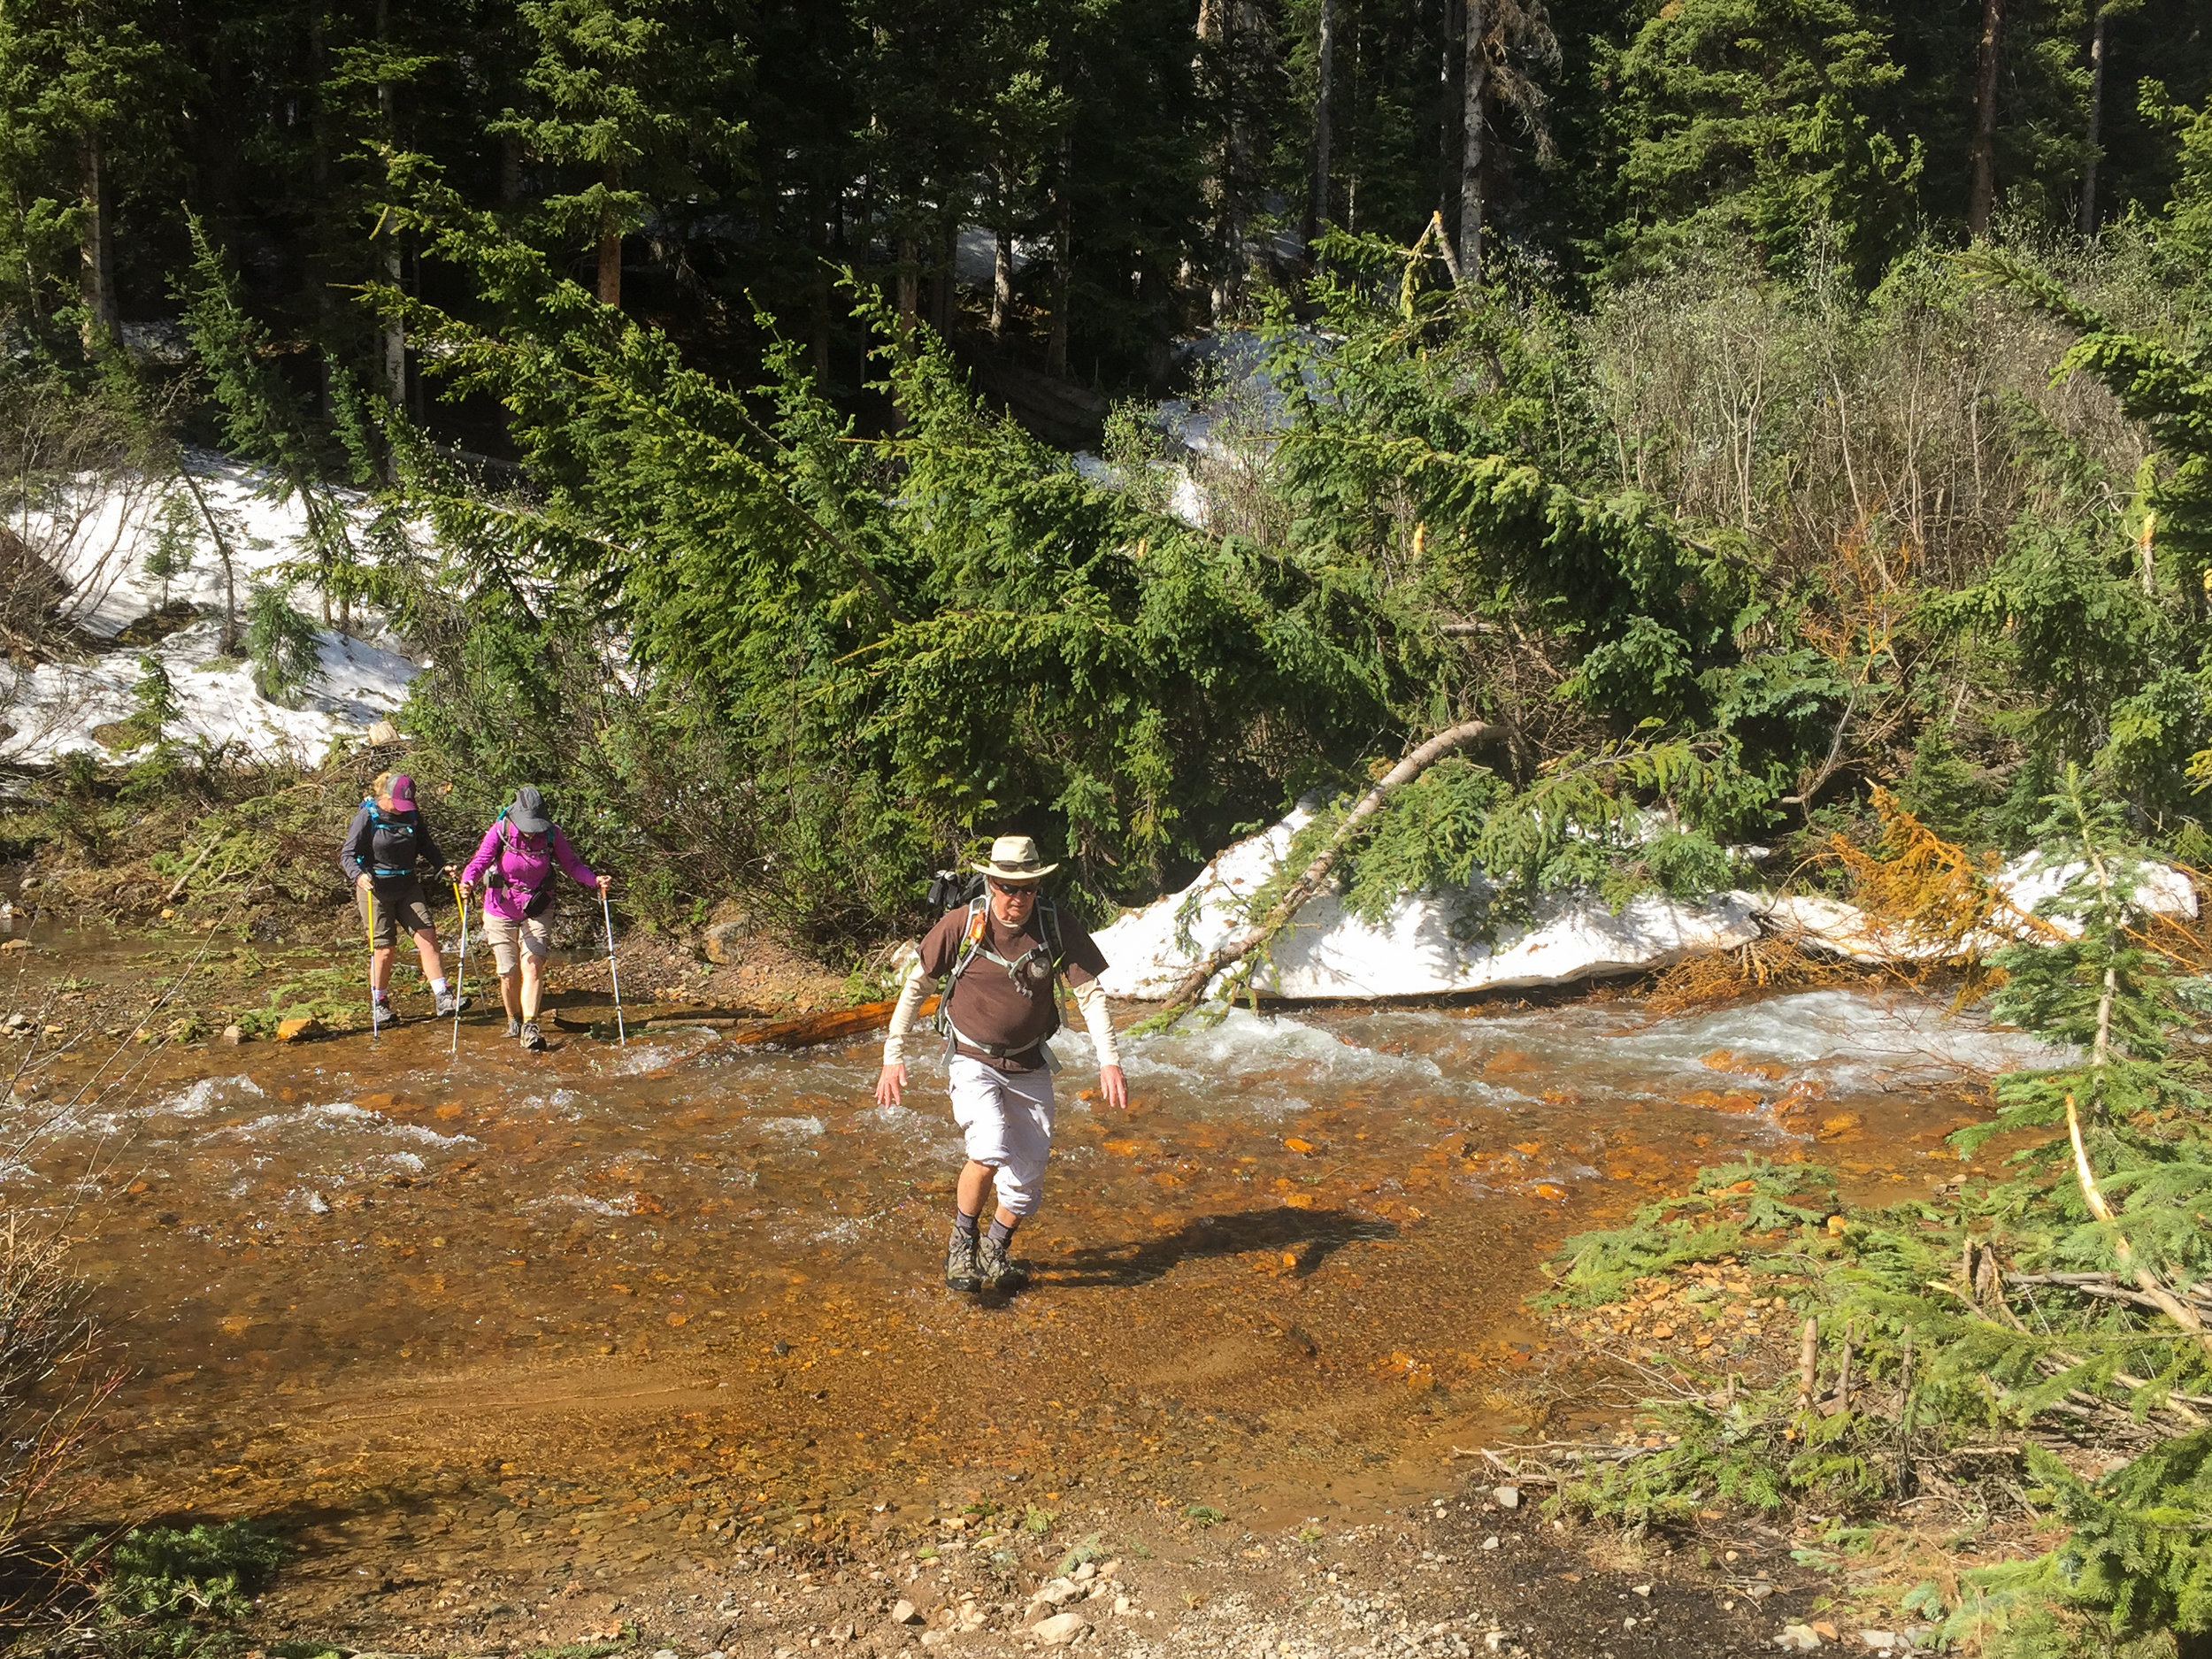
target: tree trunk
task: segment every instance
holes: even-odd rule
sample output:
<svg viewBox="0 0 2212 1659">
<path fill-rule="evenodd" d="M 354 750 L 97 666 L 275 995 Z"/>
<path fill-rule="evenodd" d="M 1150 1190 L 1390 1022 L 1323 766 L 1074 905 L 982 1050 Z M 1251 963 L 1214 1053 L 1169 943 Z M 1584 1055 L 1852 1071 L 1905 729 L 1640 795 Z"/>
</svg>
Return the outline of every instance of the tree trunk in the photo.
<svg viewBox="0 0 2212 1659">
<path fill-rule="evenodd" d="M 2094 236 L 2098 227 L 2096 194 L 2098 168 L 2101 157 L 2101 110 L 2106 71 L 2108 10 L 2104 4 L 2097 4 L 2093 15 L 2090 53 L 2090 88 L 2087 131 L 2087 148 L 2079 215 L 2079 230 L 2084 236 Z"/>
<path fill-rule="evenodd" d="M 407 396 L 406 338 L 404 322 L 396 315 L 387 320 L 382 335 L 382 355 L 386 395 L 395 408 L 405 409 Z M 387 244 L 382 253 L 386 280 L 394 289 L 401 288 L 403 279 L 403 255 L 396 235 Z"/>
<path fill-rule="evenodd" d="M 1070 137 L 1064 131 L 1060 140 L 1053 252 L 1054 282 L 1051 322 L 1047 348 L 1047 373 L 1064 377 L 1068 372 L 1070 305 L 1071 288 L 1071 208 L 1070 199 L 1071 179 Z"/>
<path fill-rule="evenodd" d="M 918 265 L 918 248 L 913 237 L 902 236 L 898 240 L 896 268 L 897 307 L 902 344 L 910 342 L 919 320 L 920 288 Z"/>
<path fill-rule="evenodd" d="M 396 408 L 405 409 L 407 388 L 405 328 L 403 321 L 396 314 L 385 321 L 382 342 L 383 370 L 388 398 Z M 396 140 L 396 87 L 389 79 L 380 79 L 377 84 L 378 108 L 388 142 Z M 382 252 L 386 281 L 395 289 L 402 288 L 402 250 L 396 234 Z M 389 39 L 389 0 L 377 0 L 374 20 L 376 39 L 382 44 Z"/>
<path fill-rule="evenodd" d="M 1224 324 L 1236 309 L 1242 295 L 1248 209 L 1246 196 L 1250 134 L 1246 100 L 1244 55 L 1248 50 L 1248 0 L 1202 0 L 1198 17 L 1198 36 L 1202 45 L 1210 45 L 1218 71 L 1225 119 L 1215 189 L 1219 211 L 1216 233 L 1220 266 L 1212 287 L 1211 307 L 1214 323 Z"/>
<path fill-rule="evenodd" d="M 956 309 L 956 266 L 958 242 L 957 224 L 947 224 L 938 250 L 938 264 L 932 274 L 931 321 L 939 333 L 949 338 Z"/>
<path fill-rule="evenodd" d="M 1321 0 L 1317 34 L 1317 77 L 1314 117 L 1314 166 L 1312 192 L 1306 230 L 1309 244 L 1329 219 L 1332 151 L 1332 108 L 1334 42 L 1334 0 Z"/>
<path fill-rule="evenodd" d="M 1487 55 L 1486 36 L 1487 29 L 1487 0 L 1466 0 L 1462 132 L 1460 265 L 1463 282 L 1479 287 L 1482 280 L 1482 244 L 1485 207 L 1482 176 L 1486 122 Z"/>
<path fill-rule="evenodd" d="M 81 142 L 82 190 L 86 218 L 81 237 L 81 296 L 85 315 L 81 335 L 88 349 L 112 340 L 118 325 L 119 311 L 113 276 L 112 209 L 102 140 L 96 132 L 86 132 Z"/>
<path fill-rule="evenodd" d="M 1012 230 L 1002 225 L 995 229 L 993 287 L 989 328 L 994 339 L 1001 337 L 1011 316 L 1014 299 L 1014 239 Z"/>
<path fill-rule="evenodd" d="M 237 656 L 237 614 L 234 587 L 234 572 L 230 547 L 188 467 L 180 466 L 180 474 L 214 541 L 224 572 L 226 603 L 219 650 L 226 658 Z"/>
<path fill-rule="evenodd" d="M 1194 964 L 1171 989 L 1158 1019 L 1170 1023 L 1196 1001 L 1217 974 L 1237 963 L 1276 936 L 1317 891 L 1345 850 L 1370 825 L 1390 797 L 1445 755 L 1475 741 L 1503 735 L 1499 727 L 1479 719 L 1455 726 L 1424 742 L 1395 765 L 1354 805 L 1320 852 L 1261 919 L 1245 926 Z"/>
<path fill-rule="evenodd" d="M 1970 197 L 1967 218 L 1970 234 L 1979 239 L 1986 234 L 1994 199 L 1994 166 L 1993 146 L 2004 17 L 2004 0 L 1984 0 L 1976 86 L 1976 117 L 1970 155 Z"/>
<path fill-rule="evenodd" d="M 602 303 L 611 308 L 620 309 L 622 281 L 622 235 L 618 230 L 604 230 L 599 239 L 597 248 L 597 296 Z"/>
</svg>

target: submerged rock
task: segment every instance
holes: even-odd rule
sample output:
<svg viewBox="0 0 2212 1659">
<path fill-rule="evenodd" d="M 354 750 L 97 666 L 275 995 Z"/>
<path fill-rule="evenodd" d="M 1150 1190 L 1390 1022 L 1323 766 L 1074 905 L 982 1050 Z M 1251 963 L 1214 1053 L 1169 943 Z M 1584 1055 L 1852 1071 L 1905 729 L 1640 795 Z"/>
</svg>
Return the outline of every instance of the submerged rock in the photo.
<svg viewBox="0 0 2212 1659">
<path fill-rule="evenodd" d="M 1479 937 L 1483 894 L 1470 890 L 1403 895 L 1379 925 L 1348 913 L 1335 892 L 1323 892 L 1302 907 L 1252 979 L 1262 995 L 1305 999 L 1404 997 L 1568 984 L 1588 978 L 1636 973 L 1711 951 L 1741 948 L 1759 934 L 1751 898 L 1735 893 L 1693 904 L 1645 894 L 1615 910 L 1591 895 L 1562 895 L 1540 901 L 1531 926 L 1501 926 L 1487 941 Z M 1187 889 L 1124 917 L 1096 935 L 1110 966 L 1102 982 L 1110 995 L 1141 999 L 1164 998 L 1190 964 L 1242 925 L 1241 904 L 1272 874 L 1295 834 L 1313 816 L 1302 807 L 1280 823 L 1223 851 Z"/>
</svg>

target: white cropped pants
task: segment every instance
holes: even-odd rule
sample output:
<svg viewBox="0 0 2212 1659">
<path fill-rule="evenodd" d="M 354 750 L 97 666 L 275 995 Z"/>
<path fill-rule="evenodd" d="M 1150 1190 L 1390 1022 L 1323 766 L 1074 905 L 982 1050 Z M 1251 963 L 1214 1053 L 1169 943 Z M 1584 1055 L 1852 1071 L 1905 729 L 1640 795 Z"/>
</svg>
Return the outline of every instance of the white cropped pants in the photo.
<svg viewBox="0 0 2212 1659">
<path fill-rule="evenodd" d="M 1019 1218 L 1033 1214 L 1039 1207 L 1054 1125 L 1052 1074 L 1047 1069 L 1020 1073 L 1005 1073 L 970 1057 L 955 1055 L 948 1066 L 955 1120 L 964 1132 L 968 1159 L 994 1168 L 997 1202 Z"/>
</svg>

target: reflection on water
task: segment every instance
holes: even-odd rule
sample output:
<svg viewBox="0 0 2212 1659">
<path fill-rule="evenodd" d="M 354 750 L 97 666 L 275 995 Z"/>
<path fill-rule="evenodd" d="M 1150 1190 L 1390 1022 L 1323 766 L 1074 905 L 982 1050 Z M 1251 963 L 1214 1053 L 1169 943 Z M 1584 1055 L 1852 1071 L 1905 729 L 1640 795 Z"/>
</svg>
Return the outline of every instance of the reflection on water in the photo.
<svg viewBox="0 0 2212 1659">
<path fill-rule="evenodd" d="M 1399 1400 L 1409 1378 L 1447 1394 L 1535 1340 L 1517 1313 L 1544 1248 L 1713 1163 L 1749 1152 L 1837 1163 L 1865 1196 L 1919 1192 L 1955 1168 L 1941 1141 L 1983 1072 L 2036 1057 L 2023 1039 L 1949 1019 L 1939 1003 L 1834 990 L 1655 1022 L 1625 1000 L 1515 1008 L 1306 1010 L 1129 1040 L 1124 1050 L 1136 1103 L 1126 1116 L 1095 1107 L 1088 1044 L 1064 1035 L 1058 1141 L 1043 1215 L 1021 1237 L 1040 1282 L 1010 1309 L 979 1310 L 933 1283 L 958 1147 L 934 1056 L 921 1061 L 904 1107 L 874 1105 L 875 1039 L 796 1055 L 736 1048 L 705 1031 L 611 1046 L 577 1037 L 537 1057 L 498 1039 L 496 1017 L 466 1025 L 455 1065 L 445 1025 L 406 1025 L 386 1040 L 191 1050 L 60 1117 L 6 1184 L 12 1198 L 70 1223 L 137 1365 L 138 1448 L 227 1424 L 248 1444 L 276 1394 L 337 1403 L 453 1378 L 590 1377 L 656 1367 L 754 1416 L 760 1482 L 824 1457 L 820 1435 L 882 1436 L 887 1468 L 962 1416 L 958 1365 L 1010 1363 L 1064 1398 L 1147 1388 L 1277 1424 Z M 1081 1462 L 1083 1448 L 994 1435 L 976 1418 L 964 1456 Z M 1264 1460 L 1209 1416 L 1199 1455 Z M 53 1108 L 17 1102 L 19 1123 Z M 1265 1455 L 1302 1455 L 1286 1434 Z"/>
</svg>

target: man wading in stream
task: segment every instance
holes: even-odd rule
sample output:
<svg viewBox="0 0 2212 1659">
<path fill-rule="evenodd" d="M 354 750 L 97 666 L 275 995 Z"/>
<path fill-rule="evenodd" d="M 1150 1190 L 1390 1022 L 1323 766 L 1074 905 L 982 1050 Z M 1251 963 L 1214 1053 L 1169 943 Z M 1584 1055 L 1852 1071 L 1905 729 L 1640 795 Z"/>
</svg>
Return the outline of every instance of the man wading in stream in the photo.
<svg viewBox="0 0 2212 1659">
<path fill-rule="evenodd" d="M 947 1037 L 948 1071 L 955 1118 L 964 1133 L 967 1159 L 956 1187 L 956 1210 L 946 1258 L 945 1284 L 958 1292 L 1018 1290 L 1025 1278 L 1010 1261 L 1010 1242 L 1019 1223 L 1037 1211 L 1054 1123 L 1053 1071 L 1057 1064 L 1046 1041 L 1060 1025 L 1055 981 L 1066 979 L 1101 1062 L 1101 1091 L 1108 1105 L 1125 1110 L 1128 1095 L 1104 993 L 1096 979 L 1107 964 L 1087 929 L 1040 897 L 1039 883 L 1057 866 L 1043 864 L 1033 839 L 1005 835 L 994 843 L 988 863 L 973 867 L 986 878 L 987 892 L 966 907 L 948 911 L 920 944 L 894 1012 L 875 1096 L 882 1106 L 896 1106 L 908 1080 L 904 1048 L 924 996 L 941 980 L 947 984 L 937 1023 Z M 997 1209 L 987 1230 L 978 1238 L 983 1203 L 995 1186 Z"/>
</svg>

